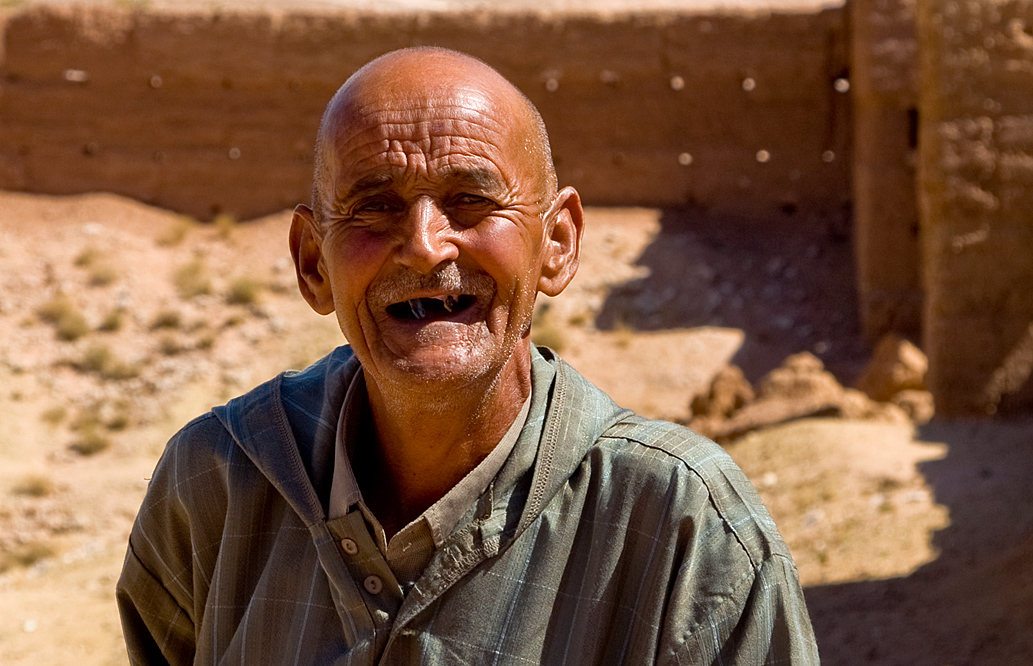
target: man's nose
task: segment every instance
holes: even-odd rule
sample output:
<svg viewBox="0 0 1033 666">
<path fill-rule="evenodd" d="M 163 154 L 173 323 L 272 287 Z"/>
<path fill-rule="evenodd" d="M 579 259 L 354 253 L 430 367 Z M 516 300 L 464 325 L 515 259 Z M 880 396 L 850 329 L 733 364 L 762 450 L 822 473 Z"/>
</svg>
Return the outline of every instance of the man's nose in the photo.
<svg viewBox="0 0 1033 666">
<path fill-rule="evenodd" d="M 402 239 L 396 258 L 397 262 L 421 273 L 428 273 L 441 263 L 458 258 L 458 248 L 455 243 L 454 231 L 448 218 L 435 201 L 427 197 L 418 199 L 406 213 L 406 223 L 401 226 Z"/>
</svg>

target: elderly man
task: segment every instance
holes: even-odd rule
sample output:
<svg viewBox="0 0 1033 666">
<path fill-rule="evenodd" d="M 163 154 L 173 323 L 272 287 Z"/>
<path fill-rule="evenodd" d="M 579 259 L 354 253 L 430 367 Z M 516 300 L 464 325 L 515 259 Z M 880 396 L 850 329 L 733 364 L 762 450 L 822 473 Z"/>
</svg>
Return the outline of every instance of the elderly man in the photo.
<svg viewBox="0 0 1033 666">
<path fill-rule="evenodd" d="M 138 664 L 756 664 L 817 664 L 816 649 L 792 559 L 751 486 L 719 447 L 681 427 L 642 419 L 616 405 L 549 350 L 529 344 L 529 327 L 536 294 L 559 295 L 576 272 L 584 219 L 574 189 L 558 189 L 543 122 L 527 98 L 483 62 L 448 50 L 421 48 L 392 52 L 363 67 L 333 96 L 319 129 L 313 207 L 297 206 L 289 238 L 301 291 L 316 313 L 335 313 L 348 343 L 301 373 L 287 373 L 187 425 L 170 443 L 154 474 L 132 535 L 117 594 L 131 660 Z"/>
</svg>

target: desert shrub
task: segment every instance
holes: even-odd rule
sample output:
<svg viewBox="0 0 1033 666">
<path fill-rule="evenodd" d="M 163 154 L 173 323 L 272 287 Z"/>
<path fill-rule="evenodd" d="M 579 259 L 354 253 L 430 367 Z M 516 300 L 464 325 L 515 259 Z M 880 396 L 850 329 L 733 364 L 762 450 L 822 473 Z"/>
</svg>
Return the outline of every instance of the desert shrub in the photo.
<svg viewBox="0 0 1033 666">
<path fill-rule="evenodd" d="M 173 277 L 174 283 L 181 298 L 187 299 L 211 293 L 212 288 L 205 264 L 199 257 L 177 269 Z"/>
<path fill-rule="evenodd" d="M 89 245 L 75 259 L 74 265 L 87 269 L 89 273 L 89 284 L 96 286 L 106 286 L 118 279 L 118 272 L 105 255 L 95 247 Z"/>
<path fill-rule="evenodd" d="M 88 246 L 81 251 L 76 257 L 74 261 L 74 265 L 81 267 L 88 267 L 101 259 L 102 255 L 101 251 L 95 247 L 91 246 Z"/>
<path fill-rule="evenodd" d="M 25 476 L 16 483 L 12 490 L 14 494 L 23 496 L 39 498 L 51 495 L 55 490 L 55 484 L 49 477 L 39 474 L 31 474 Z"/>
<path fill-rule="evenodd" d="M 165 335 L 160 339 L 158 347 L 160 352 L 161 353 L 166 356 L 174 356 L 186 350 L 176 337 L 172 335 Z"/>
<path fill-rule="evenodd" d="M 88 333 L 90 329 L 88 323 L 85 318 L 72 301 L 65 294 L 57 294 L 36 311 L 40 319 L 53 325 L 57 334 L 62 340 L 73 341 Z"/>
<path fill-rule="evenodd" d="M 118 280 L 118 270 L 112 265 L 106 261 L 91 266 L 89 270 L 89 284 L 93 286 L 107 286 Z"/>
<path fill-rule="evenodd" d="M 96 373 L 105 379 L 120 380 L 128 379 L 138 376 L 139 368 L 118 358 L 107 345 L 98 343 L 92 345 L 85 350 L 81 359 L 72 365 L 77 369 L 83 372 Z"/>
<path fill-rule="evenodd" d="M 127 414 L 123 412 L 119 412 L 114 415 L 104 423 L 106 428 L 111 431 L 121 431 L 126 429 L 129 424 L 129 418 Z"/>
<path fill-rule="evenodd" d="M 151 329 L 178 329 L 182 324 L 180 312 L 173 310 L 165 310 L 158 313 L 151 325 Z"/>
<path fill-rule="evenodd" d="M 98 327 L 98 330 L 102 332 L 115 332 L 121 329 L 124 319 L 125 312 L 123 308 L 115 308 L 107 314 Z"/>
<path fill-rule="evenodd" d="M 256 302 L 261 291 L 262 287 L 261 283 L 249 277 L 238 277 L 231 282 L 226 293 L 226 301 L 228 304 L 249 305 Z"/>
<path fill-rule="evenodd" d="M 40 416 L 41 420 L 50 425 L 56 426 L 63 422 L 67 416 L 67 410 L 65 406 L 61 405 L 55 405 L 43 411 Z"/>
<path fill-rule="evenodd" d="M 238 313 L 235 313 L 228 316 L 221 326 L 224 328 L 233 328 L 245 322 L 245 318 Z"/>
<path fill-rule="evenodd" d="M 18 546 L 4 555 L 0 560 L 0 572 L 6 571 L 14 567 L 29 567 L 47 558 L 55 556 L 56 552 L 52 546 L 46 543 L 38 541 L 33 541 Z"/>
<path fill-rule="evenodd" d="M 221 213 L 214 218 L 213 225 L 216 229 L 220 237 L 224 239 L 229 239 L 232 235 L 237 223 L 237 221 L 235 217 L 229 214 Z"/>
<path fill-rule="evenodd" d="M 72 451 L 84 456 L 92 456 L 104 451 L 111 447 L 111 440 L 99 431 L 96 426 L 91 424 L 80 429 L 78 437 L 69 447 Z"/>
<path fill-rule="evenodd" d="M 165 231 L 157 240 L 158 245 L 165 247 L 170 247 L 178 245 L 183 242 L 188 234 L 197 224 L 195 220 L 188 216 L 179 216 Z"/>
<path fill-rule="evenodd" d="M 81 359 L 75 366 L 79 370 L 87 372 L 101 373 L 103 369 L 109 366 L 113 359 L 113 355 L 109 347 L 103 344 L 93 344 L 85 350 Z"/>
</svg>

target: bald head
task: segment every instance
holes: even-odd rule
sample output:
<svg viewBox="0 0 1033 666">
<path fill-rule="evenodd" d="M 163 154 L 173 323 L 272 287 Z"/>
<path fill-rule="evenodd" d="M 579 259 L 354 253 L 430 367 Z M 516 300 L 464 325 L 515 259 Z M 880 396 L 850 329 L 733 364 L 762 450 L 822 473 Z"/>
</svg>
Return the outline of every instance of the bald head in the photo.
<svg viewBox="0 0 1033 666">
<path fill-rule="evenodd" d="M 377 111 L 389 110 L 404 113 L 411 110 L 414 119 L 430 100 L 450 99 L 458 105 L 480 106 L 485 115 L 504 127 L 511 140 L 511 150 L 519 150 L 535 172 L 543 203 L 555 196 L 557 189 L 556 175 L 544 122 L 531 101 L 502 75 L 482 61 L 462 53 L 435 47 L 415 47 L 391 52 L 373 60 L 353 74 L 335 94 L 324 112 L 317 137 L 313 194 L 313 207 L 317 221 L 324 221 L 326 209 L 335 199 L 333 188 L 340 162 L 348 159 L 347 149 L 338 143 L 344 127 L 365 121 Z"/>
</svg>

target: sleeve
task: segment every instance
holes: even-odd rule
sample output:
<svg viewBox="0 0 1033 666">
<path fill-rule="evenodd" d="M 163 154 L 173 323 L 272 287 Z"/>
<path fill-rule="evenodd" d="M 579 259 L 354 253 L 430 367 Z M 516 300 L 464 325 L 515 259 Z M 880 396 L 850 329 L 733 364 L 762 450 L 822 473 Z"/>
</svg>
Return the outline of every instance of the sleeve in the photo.
<svg viewBox="0 0 1033 666">
<path fill-rule="evenodd" d="M 731 604 L 728 615 L 717 614 L 712 622 L 718 636 L 728 635 L 720 643 L 710 646 L 717 656 L 711 663 L 725 663 L 739 666 L 768 665 L 818 666 L 819 660 L 815 639 L 794 563 L 786 556 L 774 555 L 756 570 L 741 610 Z"/>
<path fill-rule="evenodd" d="M 657 663 L 685 665 L 733 664 L 737 666 L 818 666 L 819 660 L 816 643 L 794 562 L 785 555 L 773 554 L 756 568 L 748 572 L 728 594 L 695 600 L 695 621 L 669 637 L 668 647 Z M 708 607 L 705 612 L 699 613 L 700 605 Z M 674 625 L 681 624 L 674 618 Z"/>
<path fill-rule="evenodd" d="M 116 588 L 116 598 L 130 661 L 134 666 L 192 664 L 196 649 L 196 627 L 206 602 L 213 558 L 218 554 L 217 542 L 225 519 L 226 496 L 224 472 L 226 466 L 217 451 L 225 436 L 215 419 L 202 417 L 189 424 L 171 439 L 156 467 L 131 533 L 123 569 Z"/>
<path fill-rule="evenodd" d="M 150 571 L 140 562 L 130 542 L 121 576 L 116 589 L 116 598 L 130 662 L 133 666 L 191 664 L 195 654 L 194 627 L 189 615 Z"/>
<path fill-rule="evenodd" d="M 721 467 L 707 468 L 706 501 L 698 505 L 682 519 L 677 571 L 673 578 L 666 615 L 661 663 L 684 665 L 725 664 L 739 666 L 817 666 L 819 662 L 817 648 L 795 562 L 758 496 L 739 468 L 721 455 Z"/>
</svg>

